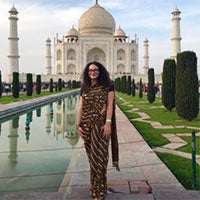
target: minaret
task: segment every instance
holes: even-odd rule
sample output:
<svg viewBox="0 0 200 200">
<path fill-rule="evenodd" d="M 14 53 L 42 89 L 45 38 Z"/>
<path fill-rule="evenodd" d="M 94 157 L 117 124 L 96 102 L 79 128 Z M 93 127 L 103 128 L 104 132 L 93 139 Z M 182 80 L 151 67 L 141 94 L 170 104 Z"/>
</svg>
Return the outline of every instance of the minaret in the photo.
<svg viewBox="0 0 200 200">
<path fill-rule="evenodd" d="M 13 120 L 12 119 L 9 123 L 8 133 L 10 134 L 8 135 L 9 141 L 9 161 L 11 165 L 15 166 L 17 163 L 17 159 L 18 155 L 17 152 L 18 136 L 19 138 L 18 131 L 18 125 L 19 121 L 18 123 L 19 118 L 15 120 L 17 120 L 18 121 Z M 15 123 L 17 124 L 14 124 Z"/>
<path fill-rule="evenodd" d="M 50 116 L 51 118 L 50 109 L 50 105 L 47 105 L 46 108 L 46 116 L 45 114 L 46 118 L 46 124 L 45 129 L 46 127 L 46 133 L 49 134 L 51 133 L 51 125 Z"/>
<path fill-rule="evenodd" d="M 8 57 L 9 67 L 8 77 L 7 78 L 9 83 L 10 81 L 11 83 L 12 79 L 13 72 L 19 72 L 19 58 L 20 56 L 18 54 L 18 42 L 19 38 L 18 37 L 18 33 L 17 22 L 18 18 L 17 16 L 18 12 L 14 6 L 13 6 L 9 12 L 10 14 L 9 21 L 10 19 L 10 30 L 8 39 L 9 41 L 9 53 Z"/>
<path fill-rule="evenodd" d="M 180 53 L 181 51 L 181 44 L 180 27 L 180 22 L 181 18 L 180 17 L 180 13 L 181 13 L 177 7 L 172 12 L 171 14 L 173 15 L 172 22 L 172 39 L 171 37 L 172 44 L 171 55 L 171 59 L 175 59 L 176 60 L 177 53 Z"/>
<path fill-rule="evenodd" d="M 143 55 L 144 63 L 144 68 L 143 66 L 144 71 L 144 75 L 147 75 L 148 74 L 149 66 L 149 59 L 148 46 L 149 46 L 148 43 L 149 42 L 147 38 L 145 38 L 144 42 L 143 40 L 144 44 L 143 47 L 144 45 L 144 57 Z"/>
<path fill-rule="evenodd" d="M 51 63 L 51 57 L 52 59 L 51 52 L 51 42 L 50 38 L 47 38 L 46 43 L 46 58 L 45 56 L 46 60 L 46 75 L 50 75 L 51 73 L 51 68 L 52 70 Z"/>
</svg>

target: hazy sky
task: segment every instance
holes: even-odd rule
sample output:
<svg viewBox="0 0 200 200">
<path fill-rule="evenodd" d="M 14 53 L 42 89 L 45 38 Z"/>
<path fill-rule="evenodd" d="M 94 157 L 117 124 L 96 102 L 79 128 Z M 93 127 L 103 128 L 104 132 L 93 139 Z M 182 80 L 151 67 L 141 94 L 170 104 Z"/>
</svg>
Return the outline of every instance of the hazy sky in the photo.
<svg viewBox="0 0 200 200">
<path fill-rule="evenodd" d="M 107 10 L 115 18 L 116 28 L 121 27 L 130 38 L 134 39 L 136 33 L 139 40 L 139 71 L 143 73 L 143 42 L 146 37 L 149 41 L 149 63 L 150 67 L 154 68 L 156 74 L 161 73 L 164 59 L 169 58 L 171 54 L 172 17 L 171 13 L 176 6 L 181 12 L 181 51 L 190 50 L 194 51 L 199 59 L 200 55 L 200 27 L 199 23 L 200 17 L 200 0 L 108 0 L 99 0 L 99 4 Z M 0 0 L 0 69 L 3 75 L 3 81 L 8 71 L 8 56 L 9 16 L 8 10 L 14 5 L 18 12 L 18 19 L 19 51 L 20 58 L 19 61 L 19 67 L 20 73 L 26 72 L 40 74 L 45 73 L 45 40 L 49 37 L 52 41 L 52 57 L 53 55 L 53 40 L 57 33 L 60 38 L 67 33 L 72 26 L 78 29 L 78 22 L 81 15 L 87 10 L 95 4 L 95 0 L 36 0 L 32 1 L 22 0 Z M 54 64 L 52 58 L 52 65 Z"/>
</svg>

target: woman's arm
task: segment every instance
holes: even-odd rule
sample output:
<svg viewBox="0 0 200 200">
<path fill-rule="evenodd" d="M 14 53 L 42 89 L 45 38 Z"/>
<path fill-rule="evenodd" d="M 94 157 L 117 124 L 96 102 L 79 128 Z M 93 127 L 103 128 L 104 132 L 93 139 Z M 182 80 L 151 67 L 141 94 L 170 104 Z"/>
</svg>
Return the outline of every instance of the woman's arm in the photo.
<svg viewBox="0 0 200 200">
<path fill-rule="evenodd" d="M 105 138 L 109 138 L 109 137 L 111 133 L 111 122 L 113 111 L 114 94 L 114 91 L 110 91 L 108 94 L 107 104 L 106 115 L 106 119 L 105 123 L 103 127 L 103 135 Z"/>
<path fill-rule="evenodd" d="M 107 107 L 106 112 L 106 118 L 107 122 L 112 119 L 113 109 L 114 95 L 114 91 L 112 91 L 108 93 Z"/>
</svg>

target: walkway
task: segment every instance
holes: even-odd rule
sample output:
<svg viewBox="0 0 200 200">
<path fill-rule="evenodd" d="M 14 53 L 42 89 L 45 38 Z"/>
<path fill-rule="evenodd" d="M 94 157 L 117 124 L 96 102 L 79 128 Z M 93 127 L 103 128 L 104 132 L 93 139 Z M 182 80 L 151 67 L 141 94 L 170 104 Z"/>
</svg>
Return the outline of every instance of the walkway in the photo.
<svg viewBox="0 0 200 200">
<path fill-rule="evenodd" d="M 117 106 L 116 110 L 120 155 L 120 172 L 116 171 L 111 165 L 111 161 L 109 161 L 108 172 L 108 179 L 109 193 L 105 200 L 200 200 L 200 191 L 186 191 L 170 171 L 161 161 L 154 152 L 143 139 L 141 136 L 131 123 L 126 117 L 121 110 Z M 59 192 L 55 193 L 34 193 L 12 194 L 0 194 L 0 199 L 3 200 L 56 200 L 89 200 L 89 168 L 88 163 L 83 145 L 82 140 L 79 140 L 78 147 L 74 152 L 73 159 L 71 161 L 68 169 L 61 185 Z"/>
<path fill-rule="evenodd" d="M 174 134 L 168 133 L 170 134 L 164 133 L 166 134 L 162 134 L 162 136 L 168 139 L 170 143 L 167 144 L 161 147 L 157 147 L 153 149 L 153 150 L 157 152 L 168 153 L 175 155 L 176 155 L 191 159 L 192 156 L 191 153 L 185 153 L 177 150 L 177 149 L 187 145 L 187 142 L 180 137 L 191 137 L 191 133 L 186 133 Z M 132 119 L 130 120 L 133 121 L 139 121 L 147 123 L 150 123 L 153 128 L 156 129 L 174 129 L 174 128 L 178 129 L 185 128 L 193 130 L 199 130 L 199 132 L 195 134 L 197 136 L 195 137 L 200 137 L 200 125 L 199 127 L 183 126 L 179 126 L 163 125 L 159 122 L 157 122 L 149 120 L 151 118 L 145 113 L 141 112 L 137 112 L 138 109 L 137 108 L 129 111 L 130 112 L 134 112 L 140 115 L 140 118 Z M 200 155 L 196 155 L 196 161 L 200 166 Z"/>
</svg>

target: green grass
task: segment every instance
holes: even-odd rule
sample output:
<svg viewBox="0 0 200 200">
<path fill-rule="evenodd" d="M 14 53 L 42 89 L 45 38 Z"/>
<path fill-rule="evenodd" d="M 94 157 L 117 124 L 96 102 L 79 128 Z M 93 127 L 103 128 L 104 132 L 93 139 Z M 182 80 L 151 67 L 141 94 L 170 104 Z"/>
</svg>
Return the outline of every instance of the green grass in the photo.
<svg viewBox="0 0 200 200">
<path fill-rule="evenodd" d="M 133 123 L 136 129 L 140 132 L 143 137 L 148 143 L 151 148 L 161 146 L 166 144 L 170 142 L 169 141 L 161 135 L 160 130 L 153 129 L 151 125 L 148 123 L 140 122 L 137 121 L 133 122 Z"/>
<path fill-rule="evenodd" d="M 165 153 L 158 153 L 158 155 L 161 159 L 168 167 L 173 173 L 179 181 L 185 188 L 190 190 L 193 189 L 192 186 L 192 169 L 191 160 L 189 159 L 178 156 Z M 198 165 L 196 165 L 196 189 L 199 190 L 200 188 L 200 173 L 197 172 L 200 172 L 200 166 Z"/>
<path fill-rule="evenodd" d="M 188 152 L 192 152 L 192 141 L 191 137 L 180 137 L 188 143 L 189 144 L 185 146 L 178 149 L 179 151 Z M 196 137 L 196 154 L 200 155 L 200 138 L 198 137 Z"/>
<path fill-rule="evenodd" d="M 145 95 L 143 95 L 143 98 L 139 98 L 137 94 L 135 97 L 125 94 L 117 92 L 117 98 L 121 97 L 122 98 L 126 101 L 127 101 L 131 104 L 135 106 L 133 107 L 142 108 L 148 108 L 154 106 L 162 106 L 162 102 L 161 102 L 160 98 L 156 98 L 156 101 L 152 104 L 150 104 L 147 100 L 147 96 Z"/>
<path fill-rule="evenodd" d="M 144 112 L 147 114 L 151 117 L 151 121 L 159 121 L 163 125 L 184 126 L 191 126 L 200 127 L 200 114 L 197 118 L 190 122 L 191 121 L 187 121 L 182 118 L 179 117 L 175 109 L 174 108 L 171 112 L 167 110 L 164 108 L 156 108 L 152 109 L 142 109 L 139 111 Z"/>
<path fill-rule="evenodd" d="M 33 93 L 32 96 L 28 96 L 25 94 L 21 94 L 20 93 L 19 98 L 15 98 L 11 95 L 6 96 L 2 96 L 0 99 L 0 104 L 6 104 L 14 102 L 24 101 L 27 100 L 37 98 L 44 96 L 55 94 L 62 93 L 67 91 L 71 91 L 68 89 L 64 89 L 61 91 L 54 91 L 51 93 L 48 91 L 42 91 L 41 94 L 37 95 L 39 94 Z"/>
<path fill-rule="evenodd" d="M 126 114 L 127 118 L 131 120 L 132 123 L 140 133 L 147 142 L 151 148 L 160 147 L 170 142 L 161 134 L 171 133 L 173 134 L 184 133 L 191 133 L 193 129 L 188 127 L 200 127 L 200 113 L 197 118 L 189 122 L 179 117 L 175 108 L 171 112 L 164 108 L 160 99 L 156 98 L 155 102 L 151 104 L 148 102 L 145 94 L 141 100 L 137 95 L 134 97 L 122 93 L 116 92 L 116 102 L 122 111 Z M 183 185 L 187 189 L 192 189 L 191 178 L 191 160 L 173 155 L 163 153 L 159 153 L 160 158 L 165 162 L 172 172 Z M 186 146 L 179 149 L 179 150 L 187 153 L 191 153 L 191 137 L 181 137 L 189 143 Z M 163 125 L 167 126 L 173 126 L 173 129 L 168 128 L 162 129 L 164 128 L 157 129 L 153 128 L 149 122 L 148 124 L 149 119 L 151 121 L 159 122 Z M 147 114 L 150 118 L 146 120 L 148 122 L 141 122 L 132 119 L 140 118 L 140 115 L 136 112 L 143 112 Z M 200 138 L 197 138 L 196 141 L 197 148 L 196 149 L 196 153 L 200 156 Z M 200 166 L 198 165 L 197 171 L 200 175 Z M 138 110 L 134 112 L 132 111 L 130 112 L 133 108 Z M 195 129 L 195 132 L 199 132 L 199 130 Z M 197 188 L 200 189 L 199 184 L 198 184 Z"/>
</svg>

